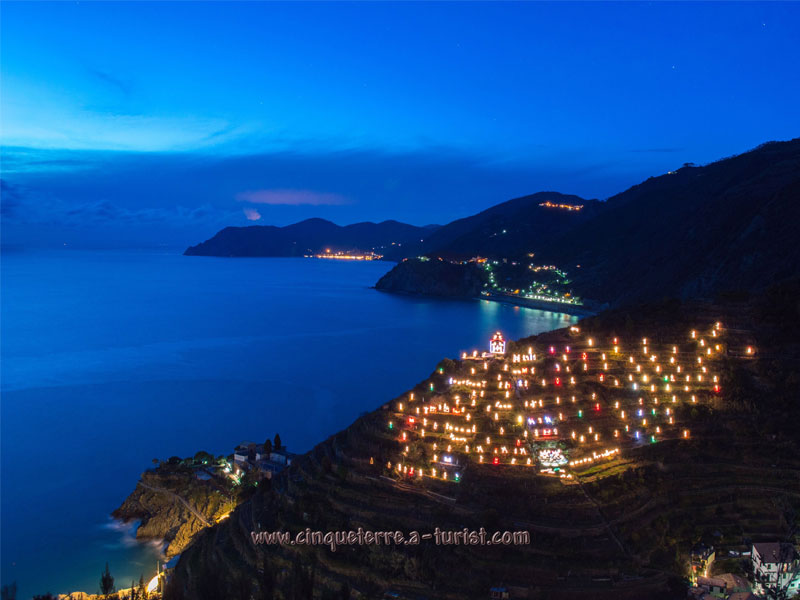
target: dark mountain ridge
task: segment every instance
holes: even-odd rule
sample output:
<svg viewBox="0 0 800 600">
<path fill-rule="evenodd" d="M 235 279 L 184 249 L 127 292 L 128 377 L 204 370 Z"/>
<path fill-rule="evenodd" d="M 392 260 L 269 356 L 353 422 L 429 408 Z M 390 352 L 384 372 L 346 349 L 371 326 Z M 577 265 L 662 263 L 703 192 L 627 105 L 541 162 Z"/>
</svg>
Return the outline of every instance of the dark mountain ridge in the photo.
<svg viewBox="0 0 800 600">
<path fill-rule="evenodd" d="M 387 259 L 402 260 L 376 283 L 376 289 L 384 291 L 445 297 L 470 298 L 479 295 L 489 283 L 486 271 L 473 261 L 464 262 L 476 257 L 491 259 L 519 259 L 529 263 L 534 255 L 594 216 L 605 210 L 605 203 L 597 200 L 586 200 L 577 196 L 550 192 L 542 192 L 506 201 L 472 216 L 456 220 L 436 230 L 421 243 L 391 249 L 386 255 Z M 425 257 L 418 260 L 411 257 Z"/>
<path fill-rule="evenodd" d="M 534 252 L 537 247 L 543 247 L 557 237 L 602 211 L 605 203 L 597 200 L 587 200 L 574 195 L 567 195 L 556 192 L 540 192 L 503 202 L 471 216 L 459 219 L 441 227 L 425 238 L 424 242 L 390 252 L 386 257 L 398 260 L 406 257 L 425 255 L 460 260 L 476 256 L 497 257 L 512 257 Z M 547 203 L 551 204 L 581 207 L 578 211 L 541 206 Z"/>
<path fill-rule="evenodd" d="M 429 234 L 436 226 L 419 227 L 391 220 L 378 223 L 364 222 L 341 226 L 321 218 L 312 218 L 283 227 L 271 226 L 226 227 L 208 240 L 187 249 L 184 254 L 188 256 L 262 257 L 299 256 L 323 252 L 327 249 L 333 251 L 382 252 L 385 248 L 419 241 Z"/>
<path fill-rule="evenodd" d="M 766 143 L 749 152 L 700 167 L 687 166 L 669 174 L 651 178 L 609 199 L 606 209 L 558 238 L 548 247 L 541 249 L 541 259 L 558 265 L 574 274 L 574 286 L 583 296 L 619 303 L 670 296 L 683 298 L 712 297 L 725 292 L 753 292 L 762 290 L 775 282 L 796 276 L 799 272 L 800 250 L 796 242 L 800 220 L 800 138 L 791 141 Z"/>
<path fill-rule="evenodd" d="M 774 283 L 800 274 L 800 246 L 795 243 L 800 216 L 800 138 L 784 142 L 768 142 L 750 151 L 703 166 L 688 165 L 667 174 L 651 178 L 603 202 L 552 192 L 542 192 L 510 200 L 440 227 L 416 227 L 392 221 L 357 224 L 341 227 L 319 218 L 284 227 L 225 228 L 208 241 L 188 249 L 186 255 L 241 256 L 300 256 L 326 249 L 376 251 L 391 261 L 420 256 L 458 262 L 479 256 L 494 259 L 530 259 L 537 264 L 556 266 L 568 274 L 572 292 L 594 304 L 619 304 L 666 297 L 712 298 L 724 293 L 755 293 Z M 424 294 L 470 295 L 479 283 L 480 273 L 447 273 L 454 284 L 442 291 L 435 265 L 408 260 L 400 263 L 385 281 L 400 282 L 384 289 Z"/>
<path fill-rule="evenodd" d="M 688 165 L 667 174 L 651 178 L 603 202 L 585 201 L 573 196 L 545 193 L 513 200 L 466 219 L 461 219 L 437 230 L 420 245 L 428 257 L 460 260 L 475 256 L 514 259 L 533 254 L 535 264 L 555 265 L 568 274 L 572 291 L 591 303 L 616 305 L 666 297 L 715 299 L 719 294 L 760 292 L 771 284 L 800 275 L 800 248 L 795 241 L 800 223 L 800 138 L 791 141 L 766 143 L 746 153 L 701 166 Z M 408 260 L 396 266 L 378 284 L 379 289 L 435 295 L 436 291 L 415 284 L 431 277 L 418 277 L 414 271 L 433 267 Z M 539 200 L 560 204 L 584 204 L 580 212 L 541 207 Z"/>
</svg>

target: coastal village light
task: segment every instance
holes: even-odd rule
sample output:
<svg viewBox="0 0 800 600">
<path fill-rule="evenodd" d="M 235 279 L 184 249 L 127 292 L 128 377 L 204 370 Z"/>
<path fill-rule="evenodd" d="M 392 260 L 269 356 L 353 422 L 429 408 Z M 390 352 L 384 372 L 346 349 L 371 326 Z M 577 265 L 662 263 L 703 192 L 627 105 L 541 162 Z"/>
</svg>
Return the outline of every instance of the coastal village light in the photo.
<svg viewBox="0 0 800 600">
<path fill-rule="evenodd" d="M 721 343 L 710 347 L 696 331 L 691 336 L 696 345 L 695 352 L 678 350 L 678 345 L 663 346 L 648 338 L 641 338 L 643 355 L 650 359 L 639 365 L 631 355 L 625 362 L 608 362 L 609 342 L 594 337 L 580 341 L 577 331 L 570 330 L 574 342 L 558 351 L 555 345 L 547 346 L 547 354 L 559 360 L 550 363 L 538 358 L 535 346 L 527 347 L 527 354 L 505 355 L 506 342 L 499 331 L 490 338 L 489 353 L 473 351 L 471 356 L 482 360 L 485 372 L 492 372 L 493 385 L 487 388 L 487 382 L 475 380 L 475 367 L 449 369 L 437 367 L 447 384 L 437 392 L 436 400 L 422 398 L 408 413 L 425 415 L 421 430 L 416 429 L 418 417 L 404 415 L 404 403 L 398 403 L 401 454 L 411 455 L 412 442 L 437 450 L 437 441 L 449 450 L 447 464 L 464 464 L 473 452 L 483 464 L 485 453 L 489 453 L 494 465 L 529 467 L 536 463 L 542 468 L 534 472 L 549 476 L 555 475 L 567 485 L 573 477 L 563 469 L 581 468 L 601 458 L 614 458 L 620 451 L 646 436 L 651 444 L 666 439 L 688 439 L 689 431 L 673 408 L 657 409 L 662 400 L 677 408 L 681 404 L 695 404 L 714 393 L 721 393 L 718 374 L 712 372 L 714 351 L 721 352 Z M 580 393 L 569 397 L 574 408 L 571 413 L 557 412 L 557 419 L 547 408 L 561 406 L 561 396 L 553 393 L 562 385 L 562 378 L 539 377 L 541 387 L 533 388 L 537 380 L 525 378 L 535 373 L 538 367 L 541 372 L 570 373 L 568 382 Z M 460 474 L 444 472 L 435 475 L 435 467 L 421 458 L 412 463 L 396 465 L 399 473 L 422 477 L 422 473 L 453 483 L 460 481 Z M 568 463 L 555 468 L 540 460 L 543 451 L 562 452 Z M 599 447 L 606 431 L 621 445 L 613 450 Z M 639 429 L 631 430 L 625 422 L 631 409 L 636 412 Z M 597 394 L 604 389 L 599 398 L 615 409 L 605 417 Z M 571 374 L 579 371 L 570 360 L 571 355 L 581 362 L 584 377 Z M 670 353 L 669 365 L 662 365 L 657 361 L 660 353 Z M 470 403 L 464 403 L 459 392 L 465 387 L 469 390 Z M 613 352 L 618 353 L 621 340 L 613 337 Z M 646 397 L 637 395 L 639 382 L 648 393 Z M 459 459 L 451 453 L 454 447 L 464 449 Z M 574 429 L 580 418 L 585 435 Z M 709 335 L 719 339 L 721 330 L 714 329 Z M 631 383 L 631 387 L 618 387 L 621 379 Z M 749 345 L 741 355 L 754 354 Z M 476 441 L 485 438 L 485 444 L 476 446 Z M 676 375 L 682 383 L 675 390 Z M 475 402 L 478 397 L 485 399 L 480 406 Z M 389 429 L 394 430 L 395 421 L 389 421 Z M 470 354 L 466 352 L 461 357 L 468 361 Z M 703 355 L 711 362 L 703 365 Z M 493 342 L 503 341 L 502 348 Z M 621 427 L 613 427 L 614 419 Z"/>
</svg>

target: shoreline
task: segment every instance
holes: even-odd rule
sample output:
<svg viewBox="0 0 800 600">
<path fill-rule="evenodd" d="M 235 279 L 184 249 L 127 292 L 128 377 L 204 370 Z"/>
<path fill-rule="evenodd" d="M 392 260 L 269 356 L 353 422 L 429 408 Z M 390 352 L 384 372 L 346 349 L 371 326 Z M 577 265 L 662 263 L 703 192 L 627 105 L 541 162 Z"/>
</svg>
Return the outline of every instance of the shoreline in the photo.
<svg viewBox="0 0 800 600">
<path fill-rule="evenodd" d="M 605 309 L 594 310 L 584 307 L 524 298 L 518 298 L 502 296 L 444 296 L 415 292 L 381 289 L 373 285 L 369 288 L 379 292 L 403 296 L 449 301 L 489 301 L 556 313 L 567 314 L 574 316 L 583 317 L 595 316 Z"/>
<path fill-rule="evenodd" d="M 475 296 L 474 299 L 490 301 L 535 309 L 543 310 L 549 312 L 555 312 L 573 315 L 574 316 L 585 317 L 597 315 L 601 311 L 597 310 L 593 310 L 581 305 L 571 305 L 564 303 L 550 302 L 539 300 L 519 297 L 492 295 L 494 296 Z"/>
</svg>

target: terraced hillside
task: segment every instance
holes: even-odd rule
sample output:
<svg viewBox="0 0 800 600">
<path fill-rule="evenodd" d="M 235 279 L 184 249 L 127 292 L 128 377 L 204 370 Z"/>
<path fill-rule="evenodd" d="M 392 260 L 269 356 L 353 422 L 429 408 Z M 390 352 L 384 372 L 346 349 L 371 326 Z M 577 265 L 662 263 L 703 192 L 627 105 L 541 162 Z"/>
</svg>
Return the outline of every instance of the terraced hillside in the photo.
<svg viewBox="0 0 800 600">
<path fill-rule="evenodd" d="M 743 548 L 746 542 L 786 535 L 800 511 L 800 465 L 797 423 L 797 284 L 771 292 L 756 303 L 725 306 L 667 304 L 606 313 L 579 323 L 579 331 L 559 330 L 507 345 L 505 358 L 445 360 L 420 384 L 319 445 L 233 513 L 228 520 L 204 532 L 182 556 L 166 596 L 174 598 L 304 598 L 381 597 L 387 592 L 410 598 L 486 598 L 490 587 L 501 583 L 521 598 L 681 598 L 689 547 L 699 540 L 713 541 L 719 548 Z M 431 540 L 409 545 L 341 545 L 334 551 L 325 546 L 253 544 L 251 531 L 344 531 L 358 529 L 386 531 L 478 530 L 530 532 L 529 543 L 521 545 L 437 545 Z M 606 457 L 584 460 L 616 448 Z"/>
</svg>

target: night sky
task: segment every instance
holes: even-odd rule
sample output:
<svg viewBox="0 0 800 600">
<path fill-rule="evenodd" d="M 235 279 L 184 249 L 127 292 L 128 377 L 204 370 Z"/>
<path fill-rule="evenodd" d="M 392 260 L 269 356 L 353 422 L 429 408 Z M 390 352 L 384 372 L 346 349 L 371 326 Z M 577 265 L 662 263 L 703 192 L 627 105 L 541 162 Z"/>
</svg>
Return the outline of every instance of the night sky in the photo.
<svg viewBox="0 0 800 600">
<path fill-rule="evenodd" d="M 800 136 L 800 4 L 796 3 L 575 3 L 344 3 L 1 3 L 2 243 L 13 246 L 128 247 L 184 247 L 208 237 L 224 225 L 285 224 L 316 215 L 341 223 L 392 218 L 416 224 L 443 223 L 516 196 L 548 189 L 602 199 L 687 162 L 704 163 L 749 149 L 765 141 Z"/>
</svg>

